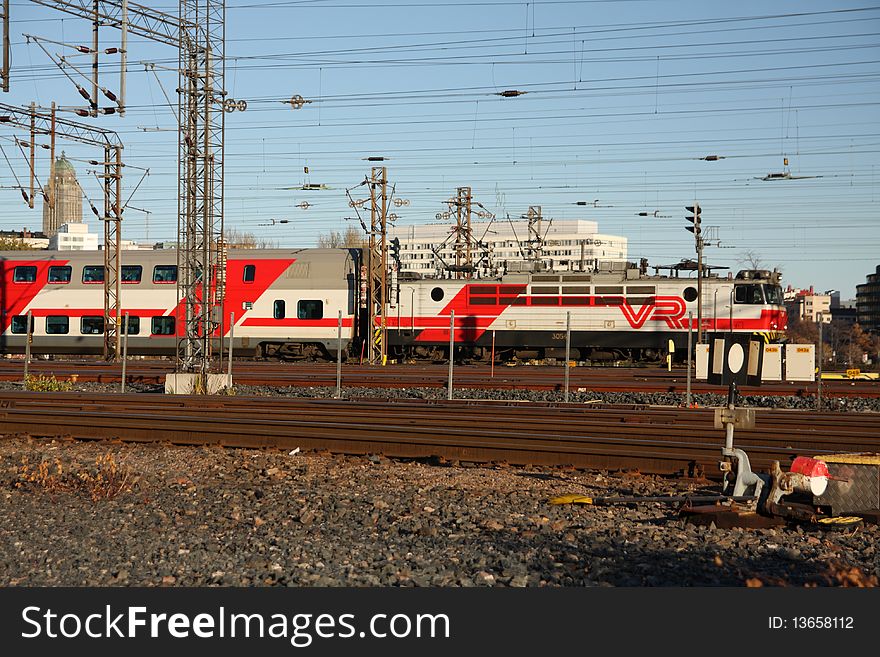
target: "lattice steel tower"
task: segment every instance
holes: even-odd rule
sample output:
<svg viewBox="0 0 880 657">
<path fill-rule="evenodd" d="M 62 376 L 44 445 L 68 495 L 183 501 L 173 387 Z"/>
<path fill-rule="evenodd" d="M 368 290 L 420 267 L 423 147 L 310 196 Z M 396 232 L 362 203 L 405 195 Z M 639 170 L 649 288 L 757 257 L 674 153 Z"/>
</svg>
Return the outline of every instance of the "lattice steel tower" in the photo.
<svg viewBox="0 0 880 657">
<path fill-rule="evenodd" d="M 207 372 L 210 364 L 212 336 L 217 327 L 222 327 L 222 306 L 225 289 L 225 249 L 223 243 L 223 147 L 225 123 L 223 108 L 224 95 L 225 1 L 207 0 L 182 0 L 179 4 L 180 31 L 179 64 L 179 111 L 178 288 L 184 314 L 185 332 L 178 342 L 177 365 L 182 371 Z"/>
</svg>

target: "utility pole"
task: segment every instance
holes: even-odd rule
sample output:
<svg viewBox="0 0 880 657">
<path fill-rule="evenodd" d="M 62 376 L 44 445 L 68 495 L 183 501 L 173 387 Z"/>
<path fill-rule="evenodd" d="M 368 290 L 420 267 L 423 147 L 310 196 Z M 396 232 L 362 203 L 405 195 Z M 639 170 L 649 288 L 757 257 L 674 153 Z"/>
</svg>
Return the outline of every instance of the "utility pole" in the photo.
<svg viewBox="0 0 880 657">
<path fill-rule="evenodd" d="M 387 357 L 386 330 L 387 280 L 387 207 L 388 203 L 387 190 L 387 171 L 385 167 L 372 167 L 370 179 L 366 180 L 370 190 L 371 218 L 367 258 L 369 330 L 370 334 L 368 354 L 368 361 L 372 364 L 385 364 Z"/>
<path fill-rule="evenodd" d="M 9 10 L 10 0 L 3 0 L 2 13 L 3 11 L 2 19 L 3 23 L 2 30 L 2 68 L 0 68 L 0 83 L 3 92 L 9 92 L 10 58 L 9 19 L 10 21 Z"/>
<path fill-rule="evenodd" d="M 528 220 L 528 260 L 540 261 L 543 247 L 543 241 L 541 233 L 542 213 L 542 206 L 530 206 L 526 216 Z"/>
<path fill-rule="evenodd" d="M 458 187 L 457 192 L 457 197 L 453 200 L 456 210 L 455 246 L 456 268 L 455 278 L 470 278 L 473 274 L 472 235 L 471 222 L 472 196 L 470 187 Z"/>
<path fill-rule="evenodd" d="M 703 344 L 703 338 L 702 305 L 703 297 L 702 290 L 703 268 L 703 251 L 704 243 L 701 234 L 701 206 L 695 201 L 693 206 L 686 206 L 686 210 L 693 216 L 686 216 L 687 221 L 692 222 L 693 226 L 687 226 L 686 229 L 694 234 L 695 242 L 695 246 L 698 258 L 697 285 L 697 315 L 698 331 L 697 340 L 698 344 Z"/>
</svg>

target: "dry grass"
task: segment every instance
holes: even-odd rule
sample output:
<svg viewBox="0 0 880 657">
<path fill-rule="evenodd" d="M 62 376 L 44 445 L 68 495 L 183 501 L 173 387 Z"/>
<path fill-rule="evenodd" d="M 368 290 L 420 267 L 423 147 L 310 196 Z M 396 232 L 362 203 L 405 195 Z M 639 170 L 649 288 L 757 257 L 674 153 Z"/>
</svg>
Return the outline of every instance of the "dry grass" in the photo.
<svg viewBox="0 0 880 657">
<path fill-rule="evenodd" d="M 38 375 L 40 376 L 28 375 L 25 381 L 25 388 L 30 391 L 49 392 L 66 392 L 71 390 L 73 386 L 74 380 L 64 381 L 58 381 L 54 375 L 48 376 Z"/>
<path fill-rule="evenodd" d="M 72 468 L 69 472 L 57 457 L 53 462 L 44 460 L 33 466 L 25 456 L 18 471 L 18 480 L 15 485 L 19 489 L 39 490 L 51 494 L 75 494 L 89 498 L 94 502 L 111 499 L 131 491 L 131 472 L 124 463 L 118 463 L 111 452 L 96 457 L 93 468 Z"/>
</svg>

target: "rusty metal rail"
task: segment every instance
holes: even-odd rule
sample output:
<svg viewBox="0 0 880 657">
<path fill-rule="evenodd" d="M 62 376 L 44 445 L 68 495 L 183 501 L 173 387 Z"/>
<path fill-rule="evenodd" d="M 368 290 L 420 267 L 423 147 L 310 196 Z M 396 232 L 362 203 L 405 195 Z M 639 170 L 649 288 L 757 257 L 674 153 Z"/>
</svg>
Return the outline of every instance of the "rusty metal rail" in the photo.
<svg viewBox="0 0 880 657">
<path fill-rule="evenodd" d="M 661 474 L 703 470 L 709 476 L 716 474 L 724 435 L 714 428 L 712 409 L 685 410 L 667 407 L 597 408 L 583 405 L 481 402 L 461 403 L 394 402 L 250 397 L 212 398 L 118 395 L 0 393 L 0 434 L 26 434 L 37 437 L 65 437 L 201 445 L 326 450 L 337 453 L 374 454 L 408 458 L 437 456 L 452 460 L 483 462 L 503 461 L 516 464 L 557 465 L 610 469 L 626 468 Z M 880 451 L 880 415 L 758 410 L 756 430 L 736 432 L 737 444 L 747 450 L 755 468 L 766 469 L 774 459 L 786 462 L 798 453 L 811 455 L 847 451 Z"/>
<path fill-rule="evenodd" d="M 584 389 L 595 392 L 668 392 L 683 394 L 686 388 L 685 370 L 668 371 L 648 368 L 570 368 L 570 385 L 572 390 Z M 454 387 L 480 389 L 562 391 L 564 375 L 562 367 L 540 366 L 496 367 L 493 373 L 486 365 L 464 365 L 455 368 Z M 243 361 L 235 364 L 235 382 L 241 385 L 284 387 L 295 386 L 334 387 L 336 383 L 336 364 L 259 362 Z M 447 383 L 447 369 L 445 365 L 396 365 L 385 367 L 346 364 L 343 370 L 344 387 L 393 388 L 418 387 L 445 387 Z M 30 373 L 50 375 L 66 379 L 76 375 L 78 381 L 87 382 L 118 383 L 121 377 L 121 365 L 96 361 L 52 361 L 31 363 Z M 129 383 L 158 385 L 164 383 L 165 375 L 173 367 L 167 361 L 157 360 L 129 361 L 127 368 L 127 379 Z M 825 396 L 880 397 L 880 381 L 823 381 Z M 816 383 L 779 382 L 766 384 L 759 388 L 742 387 L 741 395 L 779 395 L 812 396 L 816 395 Z M 20 381 L 23 374 L 22 361 L 0 361 L 0 380 Z M 693 381 L 693 393 L 719 392 L 717 387 Z"/>
</svg>

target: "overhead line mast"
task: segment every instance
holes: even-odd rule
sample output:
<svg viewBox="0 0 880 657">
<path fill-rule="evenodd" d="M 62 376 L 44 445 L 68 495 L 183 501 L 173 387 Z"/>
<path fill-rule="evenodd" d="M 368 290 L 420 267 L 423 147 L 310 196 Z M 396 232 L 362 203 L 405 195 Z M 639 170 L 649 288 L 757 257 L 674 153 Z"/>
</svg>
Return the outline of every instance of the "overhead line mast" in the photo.
<svg viewBox="0 0 880 657">
<path fill-rule="evenodd" d="M 89 103 L 94 110 L 97 95 L 97 26 L 109 26 L 123 30 L 123 45 L 128 34 L 177 47 L 179 56 L 178 116 L 179 120 L 178 267 L 178 294 L 185 328 L 177 344 L 177 370 L 205 375 L 210 367 L 213 335 L 217 329 L 223 334 L 223 300 L 225 292 L 225 249 L 223 243 L 224 136 L 225 64 L 225 0 L 180 0 L 178 17 L 126 0 L 31 0 L 36 3 L 91 21 L 95 28 L 93 40 L 93 97 Z M 124 90 L 125 58 L 124 51 L 120 91 Z"/>
<path fill-rule="evenodd" d="M 123 147 L 117 133 L 78 122 L 56 117 L 54 107 L 50 114 L 38 113 L 33 106 L 27 110 L 0 103 L 0 123 L 10 125 L 29 130 L 31 154 L 30 169 L 33 178 L 35 167 L 33 152 L 37 136 L 48 136 L 51 141 L 50 147 L 52 163 L 48 185 L 43 191 L 45 201 L 53 213 L 55 204 L 54 175 L 54 161 L 55 141 L 58 137 L 97 147 L 103 148 L 103 159 L 93 164 L 103 165 L 103 172 L 99 177 L 102 183 L 104 197 L 103 216 L 97 215 L 104 222 L 104 346 L 103 353 L 105 358 L 114 359 L 119 356 L 120 292 L 119 274 L 120 266 L 121 226 L 123 207 L 121 187 L 123 166 L 121 154 Z M 34 190 L 31 182 L 32 193 L 26 199 L 33 208 Z"/>
</svg>

